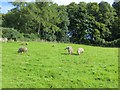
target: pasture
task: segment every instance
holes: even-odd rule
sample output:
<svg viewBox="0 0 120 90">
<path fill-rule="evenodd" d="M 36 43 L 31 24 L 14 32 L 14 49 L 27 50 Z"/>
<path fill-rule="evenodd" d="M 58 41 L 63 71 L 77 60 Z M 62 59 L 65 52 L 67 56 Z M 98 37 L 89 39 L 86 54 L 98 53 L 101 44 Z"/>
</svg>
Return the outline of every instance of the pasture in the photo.
<svg viewBox="0 0 120 90">
<path fill-rule="evenodd" d="M 47 42 L 29 42 L 29 44 L 25 47 L 29 48 L 27 53 L 22 53 L 18 54 L 17 51 L 20 46 L 21 48 L 20 42 L 8 42 L 6 43 L 2 43 L 2 88 L 117 88 L 118 86 L 118 48 L 111 48 L 99 47 L 83 45 L 75 44 L 51 43 Z M 74 51 L 73 55 L 68 55 L 66 50 L 64 50 L 66 46 L 72 46 L 74 50 Z M 84 48 L 85 52 L 80 55 L 77 55 L 77 48 L 78 48 L 80 47 Z M 56 46 L 52 47 L 53 44 Z"/>
</svg>

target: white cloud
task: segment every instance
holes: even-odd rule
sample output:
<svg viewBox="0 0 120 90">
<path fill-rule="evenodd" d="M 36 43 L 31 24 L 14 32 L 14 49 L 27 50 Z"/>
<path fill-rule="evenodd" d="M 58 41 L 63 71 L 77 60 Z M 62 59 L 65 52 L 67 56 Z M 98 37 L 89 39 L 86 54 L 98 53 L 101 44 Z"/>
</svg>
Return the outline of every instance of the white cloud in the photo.
<svg viewBox="0 0 120 90">
<path fill-rule="evenodd" d="M 105 1 L 111 4 L 111 6 L 114 1 L 115 0 L 113 0 L 54 0 L 52 1 L 60 5 L 67 5 L 71 3 L 72 2 L 78 3 L 83 1 L 87 3 L 91 2 L 95 2 L 100 3 L 101 1 Z"/>
</svg>

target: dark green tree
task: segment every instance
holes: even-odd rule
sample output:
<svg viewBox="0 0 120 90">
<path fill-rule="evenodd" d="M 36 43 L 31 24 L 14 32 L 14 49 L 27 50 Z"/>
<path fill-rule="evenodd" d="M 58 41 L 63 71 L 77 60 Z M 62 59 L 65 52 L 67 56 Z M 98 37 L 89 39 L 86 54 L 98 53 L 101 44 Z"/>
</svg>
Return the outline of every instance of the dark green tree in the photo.
<svg viewBox="0 0 120 90">
<path fill-rule="evenodd" d="M 112 6 L 113 6 L 116 11 L 117 15 L 115 17 L 115 21 L 113 23 L 112 28 L 111 32 L 112 30 L 112 35 L 113 39 L 112 37 L 113 41 L 115 39 L 119 39 L 120 37 L 120 1 L 118 2 L 114 2 Z"/>
<path fill-rule="evenodd" d="M 69 42 L 68 30 L 69 20 L 67 10 L 65 6 L 58 6 L 58 8 L 57 8 L 59 13 L 59 17 L 61 21 L 61 23 L 57 25 L 61 30 L 62 31 L 56 32 L 57 41 L 64 42 Z"/>
<path fill-rule="evenodd" d="M 116 15 L 115 11 L 113 7 L 111 7 L 109 3 L 105 2 L 104 3 L 103 1 L 99 3 L 99 11 L 98 15 L 99 13 L 98 17 L 99 17 L 97 21 L 103 23 L 110 29 L 112 24 L 112 22 L 114 22 L 115 17 L 114 16 Z"/>
</svg>

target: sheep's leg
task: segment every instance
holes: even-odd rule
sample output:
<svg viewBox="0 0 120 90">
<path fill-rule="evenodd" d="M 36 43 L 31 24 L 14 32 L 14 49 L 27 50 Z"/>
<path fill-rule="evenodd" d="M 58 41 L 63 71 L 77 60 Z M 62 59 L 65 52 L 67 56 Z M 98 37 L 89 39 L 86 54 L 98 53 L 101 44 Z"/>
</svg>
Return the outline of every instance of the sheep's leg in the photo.
<svg viewBox="0 0 120 90">
<path fill-rule="evenodd" d="M 70 54 L 69 50 L 68 49 L 68 54 Z"/>
<path fill-rule="evenodd" d="M 78 50 L 78 55 L 80 55 L 80 52 Z"/>
<path fill-rule="evenodd" d="M 68 49 L 68 54 L 72 55 L 71 54 L 71 51 L 69 50 Z"/>
</svg>

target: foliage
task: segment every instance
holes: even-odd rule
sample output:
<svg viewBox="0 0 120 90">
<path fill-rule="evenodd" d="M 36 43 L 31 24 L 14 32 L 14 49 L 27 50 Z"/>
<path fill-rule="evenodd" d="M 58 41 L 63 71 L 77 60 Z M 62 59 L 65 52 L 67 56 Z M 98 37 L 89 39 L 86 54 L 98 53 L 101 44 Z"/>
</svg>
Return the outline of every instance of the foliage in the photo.
<svg viewBox="0 0 120 90">
<path fill-rule="evenodd" d="M 37 38 L 39 38 L 37 34 L 36 34 L 30 33 L 32 34 L 24 34 L 23 37 L 24 35 L 24 40 L 27 41 L 35 41 L 39 39 Z"/>
<path fill-rule="evenodd" d="M 115 23 L 114 21 L 112 25 L 112 30 L 111 31 L 113 35 L 112 36 L 113 41 L 115 39 L 119 39 L 120 37 L 120 1 L 118 2 L 114 2 L 113 5 L 114 9 L 115 9 L 117 14 L 115 19 Z"/>
<path fill-rule="evenodd" d="M 120 39 L 117 39 L 109 42 L 106 42 L 105 45 L 109 47 L 115 47 L 113 46 L 120 47 Z"/>
<path fill-rule="evenodd" d="M 19 40 L 20 39 L 25 38 L 22 36 L 24 35 L 20 33 L 16 30 L 12 28 L 2 28 L 2 37 L 4 38 L 8 38 L 10 40 L 11 39 L 15 41 Z"/>
<path fill-rule="evenodd" d="M 58 9 L 60 19 L 61 21 L 62 22 L 58 24 L 58 26 L 61 30 L 55 33 L 56 37 L 56 40 L 62 42 L 66 42 L 64 43 L 69 42 L 69 38 L 67 34 L 68 34 L 68 26 L 70 23 L 68 16 L 67 10 L 65 6 L 58 6 L 57 11 Z"/>
<path fill-rule="evenodd" d="M 0 12 L 0 28 L 2 25 L 2 14 Z"/>
<path fill-rule="evenodd" d="M 118 2 L 114 2 L 112 6 L 108 3 L 103 1 L 99 3 L 93 2 L 88 3 L 84 2 L 81 2 L 77 4 L 73 2 L 68 5 L 64 6 L 65 5 L 57 6 L 59 5 L 52 3 L 54 2 L 45 2 L 41 0 L 41 2 L 30 3 L 24 2 L 12 2 L 12 4 L 16 7 L 7 13 L 8 14 L 3 15 L 1 23 L 2 22 L 3 22 L 2 26 L 4 27 L 13 28 L 20 32 L 20 33 L 29 34 L 34 34 L 36 39 L 38 37 L 43 40 L 52 41 L 64 42 L 67 43 L 67 42 L 76 43 L 80 44 L 80 43 L 92 45 L 100 45 L 100 46 L 105 44 L 105 42 L 110 42 L 115 40 L 120 39 L 120 13 L 119 9 L 120 5 L 120 1 Z"/>
</svg>

